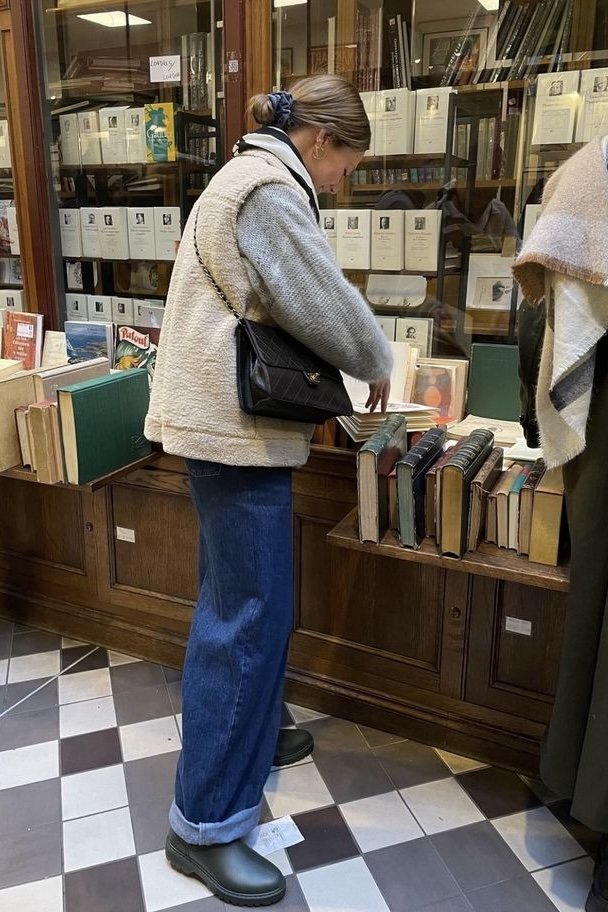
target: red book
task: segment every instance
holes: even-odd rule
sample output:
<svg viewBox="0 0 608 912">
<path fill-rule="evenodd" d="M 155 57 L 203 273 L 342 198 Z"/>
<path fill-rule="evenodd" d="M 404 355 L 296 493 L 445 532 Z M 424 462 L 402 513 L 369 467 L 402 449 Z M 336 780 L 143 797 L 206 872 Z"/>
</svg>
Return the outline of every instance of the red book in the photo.
<svg viewBox="0 0 608 912">
<path fill-rule="evenodd" d="M 4 315 L 4 330 L 3 357 L 22 361 L 25 371 L 40 367 L 41 361 L 43 335 L 42 330 L 43 318 L 42 314 L 6 311 Z"/>
</svg>

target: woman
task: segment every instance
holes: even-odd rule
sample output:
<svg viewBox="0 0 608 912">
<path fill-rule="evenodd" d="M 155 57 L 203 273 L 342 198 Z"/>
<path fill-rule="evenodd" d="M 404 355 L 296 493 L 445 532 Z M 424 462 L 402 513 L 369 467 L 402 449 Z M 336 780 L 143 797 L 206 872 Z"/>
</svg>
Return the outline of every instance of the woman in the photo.
<svg viewBox="0 0 608 912">
<path fill-rule="evenodd" d="M 262 791 L 272 764 L 285 765 L 304 758 L 314 748 L 310 733 L 300 730 L 279 731 L 284 670 L 293 615 L 291 468 L 306 463 L 312 427 L 291 422 L 253 418 L 239 410 L 235 362 L 235 319 L 204 274 L 195 250 L 195 233 L 201 259 L 232 305 L 249 318 L 277 324 L 335 366 L 371 384 L 368 406 L 386 408 L 390 387 L 391 351 L 364 299 L 348 284 L 319 228 L 318 192 L 335 192 L 343 177 L 355 170 L 370 142 L 370 126 L 357 91 L 342 78 L 330 75 L 300 80 L 291 91 L 254 97 L 249 108 L 262 129 L 238 142 L 235 157 L 216 175 L 195 206 L 185 228 L 171 281 L 145 433 L 171 453 L 185 457 L 200 525 L 200 591 L 189 639 L 183 677 L 183 747 L 178 766 L 166 853 L 172 866 L 203 881 L 219 897 L 234 904 L 259 905 L 277 902 L 285 893 L 285 880 L 279 870 L 240 841 L 258 822 Z"/>
</svg>

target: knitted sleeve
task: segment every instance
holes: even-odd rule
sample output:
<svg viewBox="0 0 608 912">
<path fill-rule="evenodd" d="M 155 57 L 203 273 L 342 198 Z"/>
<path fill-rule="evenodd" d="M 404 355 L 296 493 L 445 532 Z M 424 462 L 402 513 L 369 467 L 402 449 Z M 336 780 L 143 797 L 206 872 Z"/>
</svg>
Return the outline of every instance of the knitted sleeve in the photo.
<svg viewBox="0 0 608 912">
<path fill-rule="evenodd" d="M 333 365 L 358 379 L 371 382 L 390 376 L 392 361 L 390 346 L 364 298 L 345 278 L 330 247 L 316 224 L 307 204 L 296 190 L 277 183 L 264 185 L 253 191 L 242 206 L 237 219 L 237 243 L 242 256 L 247 260 L 252 286 L 277 324 Z"/>
</svg>

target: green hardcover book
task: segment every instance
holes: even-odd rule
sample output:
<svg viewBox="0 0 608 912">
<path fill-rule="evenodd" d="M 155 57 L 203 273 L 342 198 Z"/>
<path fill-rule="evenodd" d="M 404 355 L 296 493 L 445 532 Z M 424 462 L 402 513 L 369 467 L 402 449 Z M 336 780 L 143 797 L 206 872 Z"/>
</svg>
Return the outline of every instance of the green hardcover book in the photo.
<svg viewBox="0 0 608 912">
<path fill-rule="evenodd" d="M 403 546 L 416 549 L 424 536 L 425 526 L 424 493 L 426 472 L 442 455 L 446 434 L 445 427 L 436 427 L 428 431 L 406 456 L 402 457 L 396 464 L 399 529 L 400 542 Z"/>
<path fill-rule="evenodd" d="M 519 393 L 520 387 L 518 368 L 518 347 L 514 345 L 488 344 L 472 344 L 467 409 L 468 413 L 479 417 L 500 420 L 518 421 L 521 413 Z"/>
<path fill-rule="evenodd" d="M 144 436 L 144 422 L 149 402 L 148 372 L 133 370 L 102 376 L 58 390 L 58 402 L 68 483 L 83 484 L 106 475 L 151 453 L 151 444 Z"/>
</svg>

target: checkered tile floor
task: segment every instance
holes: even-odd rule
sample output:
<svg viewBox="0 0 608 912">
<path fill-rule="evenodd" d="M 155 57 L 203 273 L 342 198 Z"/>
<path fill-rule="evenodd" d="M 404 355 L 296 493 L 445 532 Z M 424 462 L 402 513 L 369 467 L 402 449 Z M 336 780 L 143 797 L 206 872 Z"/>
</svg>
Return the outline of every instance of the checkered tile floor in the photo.
<svg viewBox="0 0 608 912">
<path fill-rule="evenodd" d="M 288 893 L 278 908 L 285 912 L 537 912 L 582 910 L 592 871 L 592 858 L 598 837 L 569 818 L 567 802 L 556 800 L 537 783 L 507 772 L 299 707 L 286 706 L 284 724 L 305 725 L 315 736 L 315 758 L 270 774 L 265 793 L 264 820 L 291 814 L 306 840 L 272 858 L 287 875 Z M 180 746 L 180 672 L 0 620 L 0 910 L 10 912 L 224 912 L 229 909 L 197 882 L 173 872 L 164 861 L 163 849 L 176 760 Z"/>
</svg>

